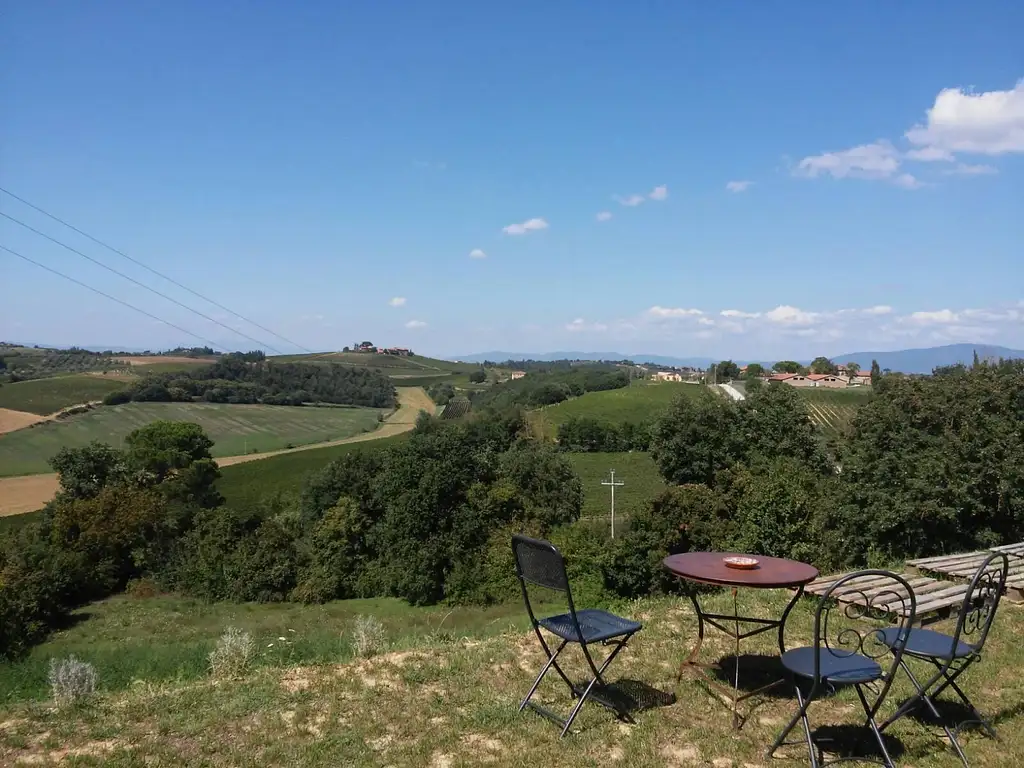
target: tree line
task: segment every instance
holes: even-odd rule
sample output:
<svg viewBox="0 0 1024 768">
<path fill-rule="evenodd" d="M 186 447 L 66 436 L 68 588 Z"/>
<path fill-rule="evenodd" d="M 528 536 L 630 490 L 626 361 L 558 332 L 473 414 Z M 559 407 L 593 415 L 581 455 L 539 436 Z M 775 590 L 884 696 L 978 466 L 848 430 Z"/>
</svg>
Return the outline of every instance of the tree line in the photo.
<svg viewBox="0 0 1024 768">
<path fill-rule="evenodd" d="M 125 389 L 108 394 L 103 403 L 111 405 L 132 401 L 143 402 L 202 401 L 220 403 L 256 403 L 296 406 L 311 402 L 316 402 L 384 408 L 393 407 L 396 401 L 395 389 L 390 379 L 376 370 L 327 364 L 289 363 L 269 362 L 250 353 L 236 353 L 223 356 L 214 363 L 191 371 L 148 375 Z"/>
<path fill-rule="evenodd" d="M 629 385 L 629 375 L 614 365 L 589 365 L 554 367 L 549 370 L 538 370 L 520 378 L 497 384 L 485 390 L 472 393 L 470 397 L 474 408 L 488 407 L 497 408 L 531 408 L 554 404 L 590 392 L 623 388 Z"/>
</svg>

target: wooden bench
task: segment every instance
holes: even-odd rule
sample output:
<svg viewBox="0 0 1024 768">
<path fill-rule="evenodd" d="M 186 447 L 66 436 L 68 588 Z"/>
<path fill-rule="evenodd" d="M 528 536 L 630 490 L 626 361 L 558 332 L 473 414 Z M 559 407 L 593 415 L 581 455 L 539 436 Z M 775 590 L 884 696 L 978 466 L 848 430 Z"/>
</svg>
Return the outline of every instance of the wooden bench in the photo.
<svg viewBox="0 0 1024 768">
<path fill-rule="evenodd" d="M 967 584 L 957 584 L 916 574 L 903 573 L 903 577 L 914 592 L 917 602 L 915 620 L 925 624 L 944 618 L 960 607 L 967 591 Z M 909 602 L 904 602 L 907 596 L 905 590 L 897 587 L 891 579 L 874 576 L 852 579 L 832 594 L 841 602 L 863 605 L 868 601 L 872 601 L 872 607 L 882 609 L 894 619 L 902 616 L 909 607 Z M 819 578 L 805 587 L 805 592 L 821 597 L 834 583 L 851 574 L 839 574 Z M 884 592 L 893 592 L 893 600 L 889 602 L 873 602 Z"/>
<path fill-rule="evenodd" d="M 978 568 L 993 550 L 1009 554 L 1009 566 L 1005 597 L 1015 603 L 1024 602 L 1024 542 L 995 547 L 991 550 L 984 550 L 965 553 L 916 559 L 907 562 L 907 566 L 918 574 L 929 573 L 939 574 L 952 579 L 968 581 L 973 577 Z"/>
</svg>

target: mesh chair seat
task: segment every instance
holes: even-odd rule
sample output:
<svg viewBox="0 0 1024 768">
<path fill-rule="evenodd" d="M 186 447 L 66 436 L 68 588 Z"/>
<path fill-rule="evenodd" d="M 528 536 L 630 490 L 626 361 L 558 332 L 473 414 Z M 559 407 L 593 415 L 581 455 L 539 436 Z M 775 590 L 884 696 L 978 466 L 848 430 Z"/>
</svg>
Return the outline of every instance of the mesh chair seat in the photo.
<svg viewBox="0 0 1024 768">
<path fill-rule="evenodd" d="M 925 658 L 930 658 L 946 660 L 963 658 L 973 654 L 977 651 L 974 645 L 958 640 L 954 650 L 953 646 L 954 638 L 948 635 L 933 630 L 916 628 L 910 631 L 905 647 L 905 654 Z M 882 642 L 891 647 L 896 643 L 898 631 L 895 627 L 881 631 Z"/>
<path fill-rule="evenodd" d="M 874 681 L 882 678 L 883 672 L 881 665 L 869 658 L 859 654 L 840 651 L 833 651 L 823 648 L 817 651 L 820 658 L 820 678 L 828 683 L 844 685 L 861 684 Z M 816 649 L 812 647 L 802 647 L 789 650 L 781 658 L 782 664 L 792 673 L 808 678 L 813 678 L 815 673 L 815 657 Z"/>
<path fill-rule="evenodd" d="M 587 643 L 599 642 L 612 638 L 635 633 L 643 627 L 640 623 L 621 617 L 599 609 L 586 609 L 577 611 L 576 615 L 583 635 L 582 642 Z M 567 613 L 537 620 L 540 625 L 554 634 L 571 642 L 579 642 L 580 640 L 573 623 L 571 614 Z"/>
</svg>

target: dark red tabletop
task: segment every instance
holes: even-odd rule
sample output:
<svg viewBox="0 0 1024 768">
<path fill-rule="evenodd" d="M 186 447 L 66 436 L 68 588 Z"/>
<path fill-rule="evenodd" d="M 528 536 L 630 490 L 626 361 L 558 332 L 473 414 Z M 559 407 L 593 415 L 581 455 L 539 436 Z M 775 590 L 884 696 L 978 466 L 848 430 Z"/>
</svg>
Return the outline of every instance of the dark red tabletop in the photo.
<svg viewBox="0 0 1024 768">
<path fill-rule="evenodd" d="M 787 559 L 727 552 L 692 552 L 667 556 L 663 562 L 664 567 L 673 574 L 694 581 L 717 585 L 759 588 L 786 588 L 806 585 L 818 577 L 818 570 L 809 564 Z M 727 567 L 722 559 L 729 556 L 741 556 L 754 557 L 759 561 L 755 569 L 745 570 Z"/>
</svg>

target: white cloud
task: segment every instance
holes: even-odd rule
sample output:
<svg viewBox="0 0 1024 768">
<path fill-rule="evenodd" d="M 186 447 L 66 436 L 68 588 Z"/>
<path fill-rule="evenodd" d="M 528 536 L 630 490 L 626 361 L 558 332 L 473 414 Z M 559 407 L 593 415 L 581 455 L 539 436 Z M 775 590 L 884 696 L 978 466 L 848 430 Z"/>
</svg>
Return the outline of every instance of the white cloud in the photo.
<svg viewBox="0 0 1024 768">
<path fill-rule="evenodd" d="M 540 231 L 548 228 L 548 224 L 544 218 L 532 218 L 520 224 L 512 224 L 507 226 L 502 229 L 503 233 L 510 235 L 522 235 L 532 231 Z"/>
<path fill-rule="evenodd" d="M 819 317 L 819 313 L 805 311 L 789 305 L 781 305 L 770 311 L 764 313 L 764 317 L 774 323 L 794 326 L 815 324 Z"/>
<path fill-rule="evenodd" d="M 635 207 L 640 205 L 645 202 L 646 198 L 642 195 L 636 194 L 632 194 L 625 198 L 617 196 L 613 198 L 623 206 L 631 207 Z"/>
<path fill-rule="evenodd" d="M 648 196 L 651 200 L 660 201 L 667 199 L 668 195 L 668 189 L 667 185 L 661 185 L 655 187 L 649 194 Z"/>
<path fill-rule="evenodd" d="M 910 314 L 907 318 L 912 322 L 922 324 L 945 324 L 954 323 L 959 320 L 958 314 L 948 309 L 933 311 L 917 311 Z"/>
<path fill-rule="evenodd" d="M 753 181 L 745 180 L 737 180 L 735 181 L 729 181 L 724 187 L 729 191 L 735 193 L 740 193 L 745 191 L 751 187 L 754 183 Z"/>
<path fill-rule="evenodd" d="M 964 175 L 968 176 L 975 175 L 986 175 L 997 174 L 998 170 L 994 166 L 983 164 L 973 164 L 959 163 L 953 168 L 943 172 L 948 175 Z"/>
<path fill-rule="evenodd" d="M 647 314 L 653 317 L 664 318 L 679 318 L 700 316 L 704 314 L 701 310 L 689 308 L 667 308 L 655 305 L 647 310 Z"/>
<path fill-rule="evenodd" d="M 393 297 L 388 302 L 390 306 L 395 307 L 400 307 L 405 305 L 407 301 L 405 297 Z"/>
<path fill-rule="evenodd" d="M 907 152 L 905 156 L 908 159 L 923 162 L 949 162 L 955 159 L 953 155 L 946 150 L 936 147 L 924 147 L 917 149 L 912 149 Z"/>
<path fill-rule="evenodd" d="M 916 125 L 904 134 L 914 146 L 938 152 L 958 152 L 994 155 L 1024 151 L 1024 79 L 1020 79 L 1012 90 L 999 90 L 977 93 L 961 88 L 946 88 L 939 92 L 932 107 L 927 110 L 925 123 Z"/>
<path fill-rule="evenodd" d="M 900 163 L 899 154 L 894 146 L 886 140 L 879 140 L 873 143 L 857 146 L 850 149 L 806 157 L 799 162 L 796 173 L 813 179 L 822 174 L 827 174 L 839 179 L 845 178 L 884 179 L 891 177 L 899 169 Z"/>
<path fill-rule="evenodd" d="M 705 316 L 698 317 L 698 324 L 704 326 L 711 327 L 715 325 L 715 321 L 710 318 Z"/>
<path fill-rule="evenodd" d="M 893 179 L 893 183 L 898 186 L 907 189 L 916 189 L 921 187 L 924 184 L 910 173 L 904 173 L 897 176 Z"/>
<path fill-rule="evenodd" d="M 411 329 L 418 329 L 426 327 L 427 323 L 423 321 L 419 320 L 411 320 L 405 323 L 405 327 Z"/>
<path fill-rule="evenodd" d="M 487 254 L 481 249 L 477 248 L 470 251 L 469 258 L 480 259 L 486 258 Z"/>
<path fill-rule="evenodd" d="M 577 318 L 565 326 L 566 330 L 573 332 L 582 332 L 586 331 L 599 332 L 605 331 L 609 328 L 607 325 L 600 323 L 586 323 L 583 318 Z"/>
<path fill-rule="evenodd" d="M 723 317 L 742 319 L 752 319 L 760 317 L 760 313 L 756 312 L 746 312 L 734 309 L 727 309 L 720 312 Z"/>
<path fill-rule="evenodd" d="M 868 315 L 874 315 L 874 316 L 891 314 L 893 311 L 893 307 L 886 305 L 877 305 L 875 306 L 866 308 L 862 310 L 863 314 Z"/>
<path fill-rule="evenodd" d="M 597 213 L 595 218 L 599 222 L 604 222 L 610 220 L 613 216 L 611 212 L 605 211 Z"/>
</svg>

